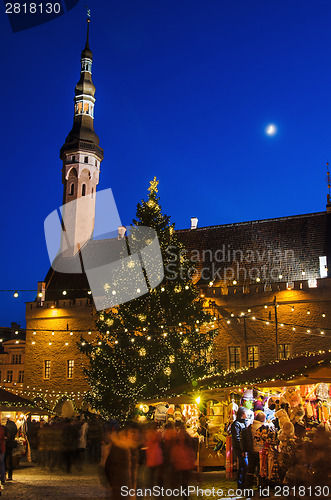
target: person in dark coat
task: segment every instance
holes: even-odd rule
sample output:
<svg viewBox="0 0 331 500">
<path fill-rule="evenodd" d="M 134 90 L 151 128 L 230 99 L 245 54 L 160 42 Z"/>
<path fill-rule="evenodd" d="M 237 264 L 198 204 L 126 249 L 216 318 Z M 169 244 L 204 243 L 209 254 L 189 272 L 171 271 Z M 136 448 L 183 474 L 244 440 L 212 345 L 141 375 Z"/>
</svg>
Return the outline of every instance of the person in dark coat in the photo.
<svg viewBox="0 0 331 500">
<path fill-rule="evenodd" d="M 246 414 L 246 409 L 240 406 L 237 412 L 236 420 L 231 424 L 232 445 L 238 459 L 237 488 L 243 489 L 245 485 L 246 474 L 247 470 L 247 459 L 246 452 L 243 451 L 241 443 L 241 434 L 243 430 L 247 427 Z"/>
<path fill-rule="evenodd" d="M 136 429 L 129 425 L 117 432 L 113 432 L 110 436 L 111 444 L 109 453 L 105 463 L 105 473 L 111 489 L 111 499 L 116 500 L 122 499 L 121 491 L 121 487 L 125 486 L 129 488 L 136 488 L 138 460 L 137 461 L 138 455 L 136 451 L 138 445 Z"/>
<path fill-rule="evenodd" d="M 15 439 L 17 432 L 17 427 L 14 421 L 13 421 L 8 418 L 6 425 L 6 431 L 7 437 L 5 445 L 5 462 L 6 470 L 8 475 L 7 480 L 12 480 L 13 470 L 13 465 L 12 456 L 13 450 L 16 446 Z"/>
</svg>

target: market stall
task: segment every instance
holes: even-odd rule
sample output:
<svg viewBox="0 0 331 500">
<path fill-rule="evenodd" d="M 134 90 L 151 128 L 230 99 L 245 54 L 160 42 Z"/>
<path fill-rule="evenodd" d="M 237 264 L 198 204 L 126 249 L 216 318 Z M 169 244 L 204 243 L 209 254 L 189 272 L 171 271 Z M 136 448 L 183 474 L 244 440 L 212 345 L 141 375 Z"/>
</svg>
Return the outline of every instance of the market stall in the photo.
<svg viewBox="0 0 331 500">
<path fill-rule="evenodd" d="M 8 418 L 16 424 L 18 431 L 16 439 L 16 446 L 13 451 L 13 456 L 14 466 L 17 466 L 21 457 L 28 454 L 28 446 L 25 428 L 25 422 L 28 416 L 31 415 L 31 419 L 39 420 L 41 418 L 48 420 L 49 412 L 34 405 L 34 403 L 27 399 L 21 397 L 3 389 L 0 389 L 0 421 L 4 426 Z"/>
<path fill-rule="evenodd" d="M 224 397 L 224 402 L 220 420 L 222 426 L 228 427 L 234 418 L 239 405 L 246 407 L 248 418 L 254 419 L 254 411 L 264 411 L 269 422 L 273 421 L 277 427 L 281 427 L 285 421 L 293 425 L 296 432 L 313 432 L 322 423 L 326 428 L 331 427 L 331 352 L 312 353 L 287 360 L 278 361 L 253 369 L 244 369 L 203 380 L 199 385 L 199 390 L 202 398 L 206 400 Z M 215 407 L 220 405 L 209 405 L 210 413 L 215 414 Z M 231 464 L 227 465 L 231 472 Z"/>
</svg>

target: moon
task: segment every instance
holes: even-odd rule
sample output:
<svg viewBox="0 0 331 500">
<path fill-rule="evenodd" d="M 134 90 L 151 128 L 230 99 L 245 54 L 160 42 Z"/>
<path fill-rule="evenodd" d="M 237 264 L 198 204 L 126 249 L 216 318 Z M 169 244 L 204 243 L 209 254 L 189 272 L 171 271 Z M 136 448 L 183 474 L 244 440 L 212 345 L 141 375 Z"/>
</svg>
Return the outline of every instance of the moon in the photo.
<svg viewBox="0 0 331 500">
<path fill-rule="evenodd" d="M 272 124 L 268 124 L 270 125 L 267 125 L 265 129 L 265 133 L 270 136 L 272 136 L 276 134 L 277 130 L 277 129 L 276 125 Z"/>
</svg>

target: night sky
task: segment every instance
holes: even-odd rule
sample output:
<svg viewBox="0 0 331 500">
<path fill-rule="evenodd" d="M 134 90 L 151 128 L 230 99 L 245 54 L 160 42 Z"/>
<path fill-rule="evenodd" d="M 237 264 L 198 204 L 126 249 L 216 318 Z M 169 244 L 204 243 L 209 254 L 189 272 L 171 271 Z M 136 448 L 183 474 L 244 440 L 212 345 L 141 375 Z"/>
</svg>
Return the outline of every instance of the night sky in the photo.
<svg viewBox="0 0 331 500">
<path fill-rule="evenodd" d="M 111 0 L 90 0 L 91 13 L 90 46 L 93 52 L 93 81 L 96 87 L 95 128 L 105 155 L 101 168 L 99 189 L 112 188 L 123 223 L 127 226 L 135 215 L 136 205 L 146 195 L 150 180 L 155 176 L 160 180 L 159 191 L 163 211 L 170 215 L 177 228 L 188 228 L 192 215 L 200 218 L 198 227 L 324 211 L 326 202 L 326 162 L 331 160 L 331 39 L 330 32 L 331 0 Z M 80 73 L 80 54 L 85 44 L 86 23 L 85 2 L 81 2 L 63 16 L 35 28 L 13 33 L 3 8 L 0 15 L 2 110 L 1 130 L 2 214 L 0 223 L 2 232 L 1 289 L 36 289 L 37 281 L 43 280 L 49 267 L 42 223 L 49 213 L 62 204 L 61 164 L 59 151 L 72 125 L 74 88 Z M 15 321 L 25 324 L 25 301 L 34 300 L 35 292 L 22 293 L 15 299 L 12 292 L 1 292 L 0 327 Z M 264 130 L 270 122 L 277 126 L 277 134 L 268 137 Z"/>
</svg>

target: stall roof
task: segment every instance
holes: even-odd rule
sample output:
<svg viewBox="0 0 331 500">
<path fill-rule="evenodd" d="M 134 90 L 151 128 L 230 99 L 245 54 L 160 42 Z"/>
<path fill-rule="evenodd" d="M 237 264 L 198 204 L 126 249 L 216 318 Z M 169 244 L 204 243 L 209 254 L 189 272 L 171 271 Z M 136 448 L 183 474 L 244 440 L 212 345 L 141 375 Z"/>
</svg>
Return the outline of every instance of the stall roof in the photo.
<svg viewBox="0 0 331 500">
<path fill-rule="evenodd" d="M 43 410 L 37 406 L 31 401 L 15 394 L 0 388 L 0 411 L 16 411 L 31 412 L 35 414 L 39 413 L 41 410 L 45 414 L 50 413 L 46 410 Z"/>
<path fill-rule="evenodd" d="M 183 385 L 169 391 L 165 391 L 163 396 L 143 402 L 149 404 L 154 404 L 158 402 L 164 402 L 176 404 L 193 403 L 198 394 L 202 392 L 208 394 L 211 399 L 222 401 L 226 398 L 226 390 L 246 386 L 271 387 L 314 384 L 323 382 L 327 383 L 331 383 L 331 350 L 314 353 L 309 353 L 286 360 L 277 361 L 254 368 L 246 368 L 239 370 L 209 377 L 199 380 L 195 388 L 190 384 Z"/>
<path fill-rule="evenodd" d="M 259 386 L 270 387 L 296 385 L 304 385 L 318 383 L 322 382 L 331 383 L 331 350 L 315 353 L 311 353 L 295 357 L 287 360 L 277 361 L 256 368 L 244 369 L 222 375 L 218 375 L 200 380 L 198 384 L 199 390 L 209 390 L 217 388 L 224 388 L 248 386 L 254 385 Z"/>
</svg>

